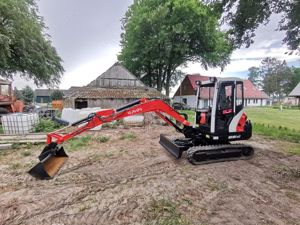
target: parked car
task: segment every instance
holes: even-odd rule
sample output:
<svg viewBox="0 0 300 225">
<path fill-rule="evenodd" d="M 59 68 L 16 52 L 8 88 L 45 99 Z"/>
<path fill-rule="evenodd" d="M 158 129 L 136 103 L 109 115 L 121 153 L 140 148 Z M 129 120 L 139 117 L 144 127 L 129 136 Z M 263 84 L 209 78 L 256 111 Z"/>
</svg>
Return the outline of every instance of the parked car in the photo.
<svg viewBox="0 0 300 225">
<path fill-rule="evenodd" d="M 176 102 L 172 104 L 172 107 L 177 110 L 190 110 L 191 108 L 191 107 L 182 102 Z"/>
</svg>

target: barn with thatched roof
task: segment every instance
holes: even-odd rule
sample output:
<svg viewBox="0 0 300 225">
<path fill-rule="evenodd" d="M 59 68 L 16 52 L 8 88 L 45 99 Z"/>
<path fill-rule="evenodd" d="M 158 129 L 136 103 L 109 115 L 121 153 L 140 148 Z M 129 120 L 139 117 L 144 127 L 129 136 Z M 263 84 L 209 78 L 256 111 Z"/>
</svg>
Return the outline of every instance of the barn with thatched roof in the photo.
<svg viewBox="0 0 300 225">
<path fill-rule="evenodd" d="M 153 88 L 149 88 L 144 84 L 135 76 L 126 69 L 121 63 L 116 63 L 102 74 L 86 86 L 80 87 L 72 87 L 66 92 L 65 96 L 64 107 L 78 109 L 90 107 L 115 108 L 121 106 L 137 99 L 144 98 L 159 98 L 164 99 L 168 98 L 160 93 L 160 92 Z"/>
</svg>

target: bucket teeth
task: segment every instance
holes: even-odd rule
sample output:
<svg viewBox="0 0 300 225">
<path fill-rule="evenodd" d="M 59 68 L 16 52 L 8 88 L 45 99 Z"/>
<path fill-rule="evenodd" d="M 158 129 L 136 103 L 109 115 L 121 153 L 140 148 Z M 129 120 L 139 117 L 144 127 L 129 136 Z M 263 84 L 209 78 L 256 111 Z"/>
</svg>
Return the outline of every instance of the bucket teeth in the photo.
<svg viewBox="0 0 300 225">
<path fill-rule="evenodd" d="M 63 147 L 58 148 L 56 143 L 51 143 L 50 145 L 46 146 L 42 152 L 39 157 L 40 161 L 40 162 L 31 169 L 30 169 L 28 173 L 32 176 L 38 179 L 44 180 L 45 179 L 50 179 L 54 177 L 67 160 L 68 156 L 65 152 Z"/>
</svg>

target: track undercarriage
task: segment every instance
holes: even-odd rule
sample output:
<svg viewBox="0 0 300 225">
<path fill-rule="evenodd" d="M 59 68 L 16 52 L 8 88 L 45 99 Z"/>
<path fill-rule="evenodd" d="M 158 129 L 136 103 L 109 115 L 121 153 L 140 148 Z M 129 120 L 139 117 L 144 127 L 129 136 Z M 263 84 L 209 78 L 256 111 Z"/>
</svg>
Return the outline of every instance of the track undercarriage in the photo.
<svg viewBox="0 0 300 225">
<path fill-rule="evenodd" d="M 251 146 L 243 144 L 232 144 L 228 142 L 227 143 L 213 144 L 208 144 L 204 139 L 202 142 L 198 140 L 197 142 L 190 138 L 177 139 L 171 140 L 165 136 L 166 135 L 161 134 L 159 143 L 170 153 L 178 159 L 181 157 L 183 152 L 186 151 L 187 153 L 187 158 L 189 162 L 195 165 L 207 164 L 212 163 L 228 161 L 239 160 L 245 160 L 251 158 L 255 152 Z"/>
</svg>

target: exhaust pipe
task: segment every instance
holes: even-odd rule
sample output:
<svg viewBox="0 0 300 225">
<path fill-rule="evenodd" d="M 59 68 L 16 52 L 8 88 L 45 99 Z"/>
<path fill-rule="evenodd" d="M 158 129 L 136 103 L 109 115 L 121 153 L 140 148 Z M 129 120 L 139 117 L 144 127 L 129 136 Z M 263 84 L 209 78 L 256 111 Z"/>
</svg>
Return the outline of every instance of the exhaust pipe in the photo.
<svg viewBox="0 0 300 225">
<path fill-rule="evenodd" d="M 51 143 L 45 147 L 39 157 L 40 162 L 27 172 L 29 173 L 29 174 L 37 179 L 44 180 L 53 178 L 58 172 L 67 160 L 68 156 L 65 152 L 63 147 L 58 147 L 56 143 Z"/>
</svg>

